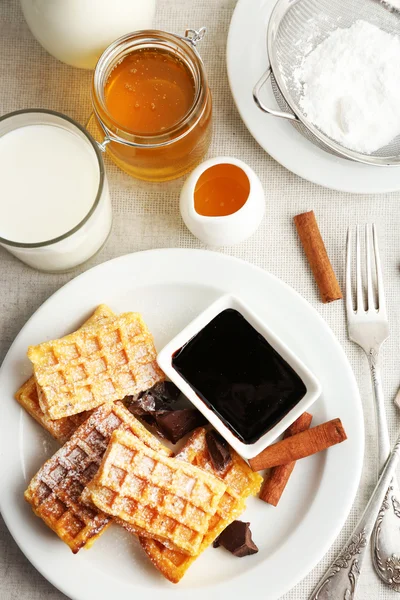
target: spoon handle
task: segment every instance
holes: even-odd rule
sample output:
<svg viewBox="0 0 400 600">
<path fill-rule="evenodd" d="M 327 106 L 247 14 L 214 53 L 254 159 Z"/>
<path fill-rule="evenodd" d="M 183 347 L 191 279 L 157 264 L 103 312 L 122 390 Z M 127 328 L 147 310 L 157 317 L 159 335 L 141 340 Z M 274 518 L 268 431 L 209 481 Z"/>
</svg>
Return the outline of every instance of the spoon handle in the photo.
<svg viewBox="0 0 400 600">
<path fill-rule="evenodd" d="M 400 592 L 400 493 L 398 483 L 395 477 L 394 477 L 388 489 L 379 512 L 371 540 L 372 558 L 375 569 L 378 575 L 393 591 Z"/>
<path fill-rule="evenodd" d="M 363 560 L 367 552 L 367 546 L 373 530 L 377 517 L 391 481 L 399 459 L 400 441 L 400 435 L 382 472 L 376 487 L 360 520 L 342 551 L 332 564 L 311 595 L 309 600 L 354 600 L 356 588 Z"/>
</svg>

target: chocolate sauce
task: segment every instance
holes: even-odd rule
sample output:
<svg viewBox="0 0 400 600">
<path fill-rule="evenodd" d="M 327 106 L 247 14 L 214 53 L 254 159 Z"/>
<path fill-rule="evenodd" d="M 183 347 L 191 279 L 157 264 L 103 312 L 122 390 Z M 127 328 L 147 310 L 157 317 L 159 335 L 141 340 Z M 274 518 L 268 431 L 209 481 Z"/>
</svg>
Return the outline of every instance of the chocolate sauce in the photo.
<svg viewBox="0 0 400 600">
<path fill-rule="evenodd" d="M 245 444 L 254 443 L 273 427 L 302 399 L 306 392 L 306 387 L 300 378 L 289 365 L 237 310 L 227 309 L 220 313 L 183 347 L 174 354 L 172 362 L 174 368 L 193 389 L 209 408 L 213 410 L 230 430 Z"/>
</svg>

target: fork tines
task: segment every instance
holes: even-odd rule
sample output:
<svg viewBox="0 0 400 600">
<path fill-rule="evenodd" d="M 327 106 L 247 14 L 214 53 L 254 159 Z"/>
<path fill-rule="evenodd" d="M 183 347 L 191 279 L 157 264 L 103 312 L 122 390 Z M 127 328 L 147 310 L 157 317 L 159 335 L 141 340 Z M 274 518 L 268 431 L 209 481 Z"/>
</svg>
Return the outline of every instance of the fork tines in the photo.
<svg viewBox="0 0 400 600">
<path fill-rule="evenodd" d="M 356 226 L 355 239 L 355 296 L 352 284 L 352 279 L 353 261 L 352 250 L 354 246 L 354 236 L 350 227 L 348 231 L 346 273 L 346 306 L 348 318 L 352 314 L 359 314 L 373 312 L 379 313 L 381 317 L 386 317 L 386 308 L 381 264 L 380 260 L 377 233 L 375 224 L 368 224 L 363 227 L 359 225 Z"/>
</svg>

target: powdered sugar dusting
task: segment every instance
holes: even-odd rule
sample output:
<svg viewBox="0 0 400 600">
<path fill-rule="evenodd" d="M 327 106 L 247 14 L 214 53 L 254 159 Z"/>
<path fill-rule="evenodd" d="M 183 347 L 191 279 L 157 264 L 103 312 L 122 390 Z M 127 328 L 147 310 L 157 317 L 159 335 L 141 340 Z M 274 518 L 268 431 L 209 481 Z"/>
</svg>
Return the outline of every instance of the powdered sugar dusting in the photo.
<svg viewBox="0 0 400 600">
<path fill-rule="evenodd" d="M 344 146 L 359 152 L 369 154 L 385 146 L 400 133 L 400 39 L 360 19 L 349 28 L 338 28 L 326 39 L 304 58 L 302 64 L 294 73 L 294 81 L 303 88 L 299 104 L 307 118 L 324 133 Z"/>
</svg>

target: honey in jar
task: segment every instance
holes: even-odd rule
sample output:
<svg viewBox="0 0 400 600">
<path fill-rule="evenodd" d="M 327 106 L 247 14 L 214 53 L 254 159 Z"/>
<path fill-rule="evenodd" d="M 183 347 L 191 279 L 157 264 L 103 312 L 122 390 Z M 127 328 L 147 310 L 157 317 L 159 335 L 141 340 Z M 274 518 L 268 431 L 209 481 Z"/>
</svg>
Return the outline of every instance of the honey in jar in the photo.
<svg viewBox="0 0 400 600">
<path fill-rule="evenodd" d="M 196 185 L 194 193 L 194 206 L 197 213 L 203 216 L 217 217 L 230 215 L 241 209 L 247 200 L 250 192 L 250 182 L 245 172 L 234 164 L 226 164 L 220 163 L 206 170 L 200 177 Z"/>
<path fill-rule="evenodd" d="M 131 175 L 140 179 L 160 181 L 176 178 L 193 169 L 201 160 L 208 148 L 211 135 L 211 97 L 203 64 L 191 40 L 158 31 L 143 31 L 123 37 L 110 46 L 101 57 L 95 71 L 93 86 L 93 107 L 99 130 L 106 135 L 105 141 L 107 152 L 116 164 Z"/>
<path fill-rule="evenodd" d="M 195 87 L 193 77 L 186 65 L 178 58 L 162 49 L 149 50 L 145 49 L 138 49 L 128 56 L 118 65 L 114 68 L 109 77 L 105 90 L 106 105 L 111 116 L 126 129 L 135 133 L 145 135 L 154 135 L 173 127 L 187 114 L 193 104 L 195 93 Z"/>
</svg>

